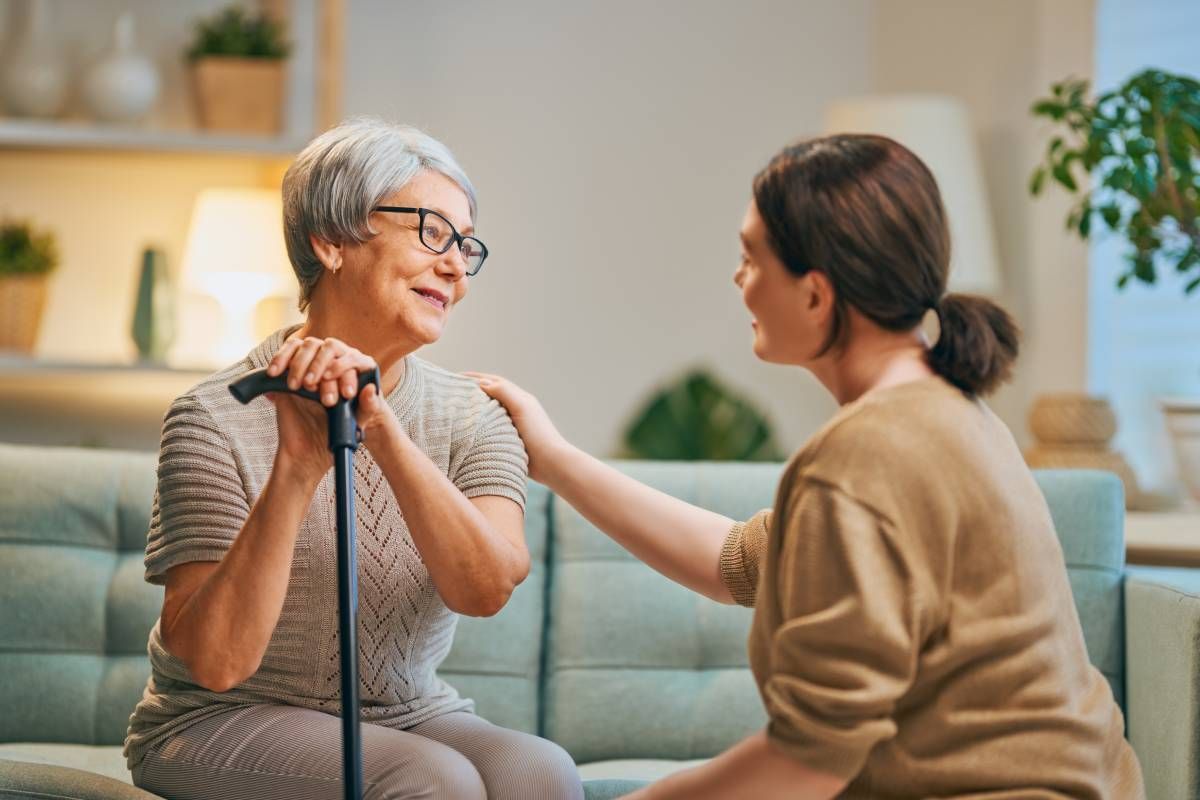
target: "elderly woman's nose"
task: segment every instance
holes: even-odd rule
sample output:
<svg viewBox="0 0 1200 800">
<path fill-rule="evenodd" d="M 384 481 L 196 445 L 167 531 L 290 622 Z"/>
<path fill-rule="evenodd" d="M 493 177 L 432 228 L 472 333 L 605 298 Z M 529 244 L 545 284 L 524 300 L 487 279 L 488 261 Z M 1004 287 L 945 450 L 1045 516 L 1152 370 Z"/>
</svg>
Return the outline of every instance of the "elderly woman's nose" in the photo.
<svg viewBox="0 0 1200 800">
<path fill-rule="evenodd" d="M 445 275 L 455 282 L 466 275 L 467 267 L 467 260 L 459 247 L 450 247 L 439 260 L 436 268 L 439 273 Z"/>
</svg>

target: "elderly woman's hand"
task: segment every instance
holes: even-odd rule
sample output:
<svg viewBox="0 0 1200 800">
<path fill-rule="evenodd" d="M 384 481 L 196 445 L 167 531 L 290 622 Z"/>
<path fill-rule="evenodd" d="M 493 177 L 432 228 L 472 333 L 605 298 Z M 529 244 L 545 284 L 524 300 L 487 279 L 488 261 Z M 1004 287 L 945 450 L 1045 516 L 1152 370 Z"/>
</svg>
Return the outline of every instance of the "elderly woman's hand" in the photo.
<svg viewBox="0 0 1200 800">
<path fill-rule="evenodd" d="M 358 392 L 358 374 L 378 366 L 371 357 L 335 338 L 307 337 L 287 340 L 268 365 L 267 372 L 272 376 L 288 371 L 288 386 L 293 389 L 302 387 L 319 394 L 322 407 L 333 407 L 341 398 L 352 399 Z M 281 394 L 270 398 L 279 411 L 280 452 L 296 461 L 322 467 L 322 476 L 332 464 L 329 457 L 325 413 L 312 402 L 292 395 Z M 359 400 L 357 419 L 366 439 L 396 419 L 390 408 L 372 385 L 365 388 Z"/>
</svg>

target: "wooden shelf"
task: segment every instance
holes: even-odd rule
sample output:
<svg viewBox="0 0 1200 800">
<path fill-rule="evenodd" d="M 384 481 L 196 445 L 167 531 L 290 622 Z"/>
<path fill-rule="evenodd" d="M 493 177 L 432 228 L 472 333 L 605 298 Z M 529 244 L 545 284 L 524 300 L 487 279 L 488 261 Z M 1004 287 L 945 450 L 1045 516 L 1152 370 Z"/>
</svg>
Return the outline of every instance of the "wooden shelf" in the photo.
<svg viewBox="0 0 1200 800">
<path fill-rule="evenodd" d="M 299 138 L 233 135 L 193 130 L 167 130 L 114 125 L 91 124 L 86 122 L 28 120 L 6 118 L 0 120 L 0 147 L 47 150 L 88 149 L 258 155 L 263 156 L 292 156 L 302 148 L 305 141 Z"/>
<path fill-rule="evenodd" d="M 113 364 L 53 362 L 6 353 L 0 355 L 0 441 L 27 444 L 103 447 L 152 451 L 157 450 L 163 417 L 172 400 L 205 378 L 209 372 L 177 369 L 155 364 Z"/>
</svg>

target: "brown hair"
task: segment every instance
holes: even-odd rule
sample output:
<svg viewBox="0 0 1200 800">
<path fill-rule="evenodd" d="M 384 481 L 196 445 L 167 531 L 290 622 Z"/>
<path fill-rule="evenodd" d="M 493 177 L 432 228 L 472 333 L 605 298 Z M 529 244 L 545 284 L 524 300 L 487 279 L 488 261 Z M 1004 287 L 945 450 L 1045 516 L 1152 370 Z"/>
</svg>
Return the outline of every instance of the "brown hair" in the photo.
<svg viewBox="0 0 1200 800">
<path fill-rule="evenodd" d="M 834 323 L 822 353 L 845 342 L 848 305 L 888 331 L 909 331 L 918 326 L 929 308 L 937 310 L 941 331 L 938 342 L 926 355 L 931 368 L 953 385 L 972 395 L 986 395 L 1009 378 L 1018 349 L 1019 331 L 1010 315 L 985 297 L 945 293 L 951 246 L 945 212 L 935 178 L 923 162 L 901 144 L 882 136 L 843 134 L 799 142 L 782 149 L 754 179 L 754 198 L 773 250 L 789 271 L 800 276 L 815 268 L 828 276 L 835 293 Z"/>
</svg>

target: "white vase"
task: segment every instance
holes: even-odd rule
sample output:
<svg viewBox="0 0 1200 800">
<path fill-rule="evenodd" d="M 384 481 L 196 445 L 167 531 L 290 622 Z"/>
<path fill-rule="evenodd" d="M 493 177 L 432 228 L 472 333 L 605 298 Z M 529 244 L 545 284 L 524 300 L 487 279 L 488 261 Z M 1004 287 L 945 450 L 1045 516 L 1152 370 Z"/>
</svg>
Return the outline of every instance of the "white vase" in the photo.
<svg viewBox="0 0 1200 800">
<path fill-rule="evenodd" d="M 16 116 L 43 117 L 57 116 L 62 110 L 67 97 L 68 73 L 55 39 L 47 0 L 25 0 L 22 24 L 11 32 L 9 38 L 11 49 L 3 64 L 0 85 L 7 110 Z"/>
<path fill-rule="evenodd" d="M 114 25 L 112 47 L 91 69 L 81 85 L 82 98 L 87 109 L 97 119 L 112 122 L 124 122 L 136 120 L 146 114 L 157 98 L 160 84 L 158 72 L 148 58 L 133 50 L 134 18 L 129 11 L 119 16 Z"/>
<path fill-rule="evenodd" d="M 1167 427 L 1172 439 L 1181 480 L 1195 501 L 1200 502 L 1200 397 L 1175 397 L 1162 399 L 1160 403 L 1164 413 Z"/>
</svg>

